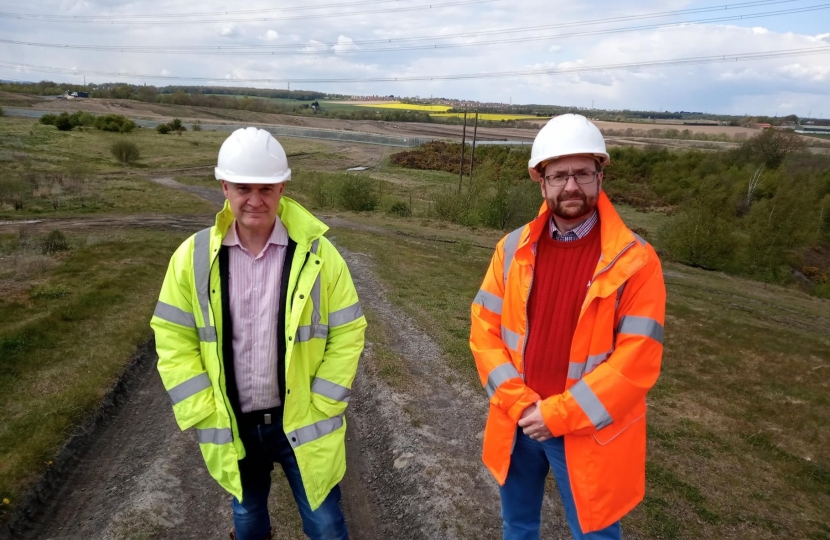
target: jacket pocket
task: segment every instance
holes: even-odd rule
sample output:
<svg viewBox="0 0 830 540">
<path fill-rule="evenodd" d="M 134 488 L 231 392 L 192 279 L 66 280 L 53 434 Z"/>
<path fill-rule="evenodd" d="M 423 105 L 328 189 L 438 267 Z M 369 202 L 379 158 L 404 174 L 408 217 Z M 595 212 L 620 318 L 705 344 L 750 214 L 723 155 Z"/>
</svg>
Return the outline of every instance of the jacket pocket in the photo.
<svg viewBox="0 0 830 540">
<path fill-rule="evenodd" d="M 597 443 L 604 446 L 612 441 L 631 426 L 640 421 L 644 421 L 647 407 L 644 399 L 625 417 L 619 422 L 615 422 L 592 435 Z"/>
</svg>

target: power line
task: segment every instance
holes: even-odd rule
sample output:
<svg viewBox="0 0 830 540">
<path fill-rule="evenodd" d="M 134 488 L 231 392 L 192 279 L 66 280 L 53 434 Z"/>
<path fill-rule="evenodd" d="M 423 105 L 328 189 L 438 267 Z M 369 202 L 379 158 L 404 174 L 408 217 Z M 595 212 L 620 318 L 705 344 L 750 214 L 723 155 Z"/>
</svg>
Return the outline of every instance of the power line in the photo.
<svg viewBox="0 0 830 540">
<path fill-rule="evenodd" d="M 372 77 L 360 78 L 244 78 L 232 79 L 228 77 L 195 77 L 154 75 L 117 72 L 93 71 L 19 64 L 0 61 L 0 67 L 36 72 L 76 75 L 92 75 L 128 79 L 189 81 L 255 83 L 290 83 L 294 84 L 327 83 L 403 82 L 420 81 L 486 79 L 567 74 L 635 69 L 763 60 L 820 54 L 830 54 L 830 46 L 819 47 L 693 57 L 686 58 L 588 66 L 577 66 L 566 68 L 558 68 L 449 75 L 428 75 Z"/>
<path fill-rule="evenodd" d="M 23 16 L 14 13 L 0 12 L 0 18 L 6 18 L 20 20 L 30 20 L 40 22 L 57 22 L 67 24 L 93 24 L 126 25 L 179 25 L 213 23 L 290 21 L 309 19 L 318 19 L 373 14 L 380 14 L 427 10 L 435 10 L 450 7 L 496 2 L 502 0 L 457 0 L 449 2 L 406 7 L 345 12 L 294 16 L 290 17 L 274 17 L 232 18 L 225 17 L 210 19 L 176 20 L 131 20 L 122 18 L 98 19 L 84 19 L 72 16 L 53 16 L 49 15 Z"/>
<path fill-rule="evenodd" d="M 56 44 L 0 39 L 0 43 L 37 47 L 58 49 L 129 53 L 182 55 L 196 54 L 214 56 L 255 56 L 259 55 L 276 56 L 295 56 L 331 54 L 329 47 L 338 45 L 320 42 L 313 44 L 318 48 L 311 48 L 308 44 L 244 46 L 150 46 L 86 45 Z M 474 47 L 502 44 L 611 34 L 665 28 L 676 28 L 691 24 L 717 23 L 738 20 L 744 20 L 830 9 L 830 2 L 814 6 L 703 19 L 689 20 L 681 22 L 644 25 L 608 29 L 500 39 L 462 43 L 412 45 L 401 47 L 364 48 L 348 49 L 337 52 L 351 54 L 360 53 L 393 52 L 417 50 L 437 50 L 453 48 Z M 442 36 L 435 39 L 447 39 Z M 349 43 L 357 45 L 358 41 Z M 296 50 L 299 46 L 304 49 Z M 290 48 L 295 50 L 283 51 Z"/>
<path fill-rule="evenodd" d="M 52 20 L 58 19 L 87 20 L 97 21 L 102 20 L 120 18 L 125 20 L 130 19 L 159 18 L 180 18 L 219 15 L 223 16 L 294 11 L 301 11 L 318 9 L 335 8 L 391 3 L 398 3 L 402 0 L 361 0 L 357 1 L 312 5 L 285 6 L 277 8 L 196 12 L 160 14 L 144 15 L 139 14 L 118 16 L 108 15 L 49 15 L 9 12 L 0 12 L 0 17 L 39 20 L 46 18 Z"/>
</svg>

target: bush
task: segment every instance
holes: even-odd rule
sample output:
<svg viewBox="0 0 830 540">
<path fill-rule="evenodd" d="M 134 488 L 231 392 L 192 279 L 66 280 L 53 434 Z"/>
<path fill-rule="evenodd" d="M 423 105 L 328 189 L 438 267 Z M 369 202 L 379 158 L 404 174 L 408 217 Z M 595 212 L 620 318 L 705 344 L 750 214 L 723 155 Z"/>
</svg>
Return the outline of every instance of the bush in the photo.
<svg viewBox="0 0 830 540">
<path fill-rule="evenodd" d="M 97 117 L 89 113 L 80 111 L 71 114 L 64 112 L 59 115 L 51 114 L 43 115 L 39 120 L 40 123 L 46 125 L 52 125 L 63 131 L 68 131 L 80 126 L 93 126 Z"/>
<path fill-rule="evenodd" d="M 53 230 L 43 239 L 41 248 L 43 254 L 50 254 L 62 251 L 65 251 L 69 249 L 66 238 L 60 230 Z"/>
<path fill-rule="evenodd" d="M 40 123 L 44 125 L 50 125 L 54 126 L 57 119 L 57 115 L 53 114 L 44 114 L 44 115 L 40 117 L 39 122 Z"/>
<path fill-rule="evenodd" d="M 202 131 L 202 127 L 200 123 L 196 122 L 198 123 L 193 124 L 191 129 L 195 132 L 198 131 Z"/>
<path fill-rule="evenodd" d="M 352 175 L 344 175 L 337 188 L 338 203 L 343 209 L 353 211 L 372 211 L 377 207 L 378 201 L 377 187 L 374 181 L 367 177 Z"/>
<path fill-rule="evenodd" d="M 100 116 L 95 119 L 94 124 L 95 128 L 103 131 L 125 133 L 132 131 L 136 125 L 133 121 L 128 119 L 122 115 L 112 114 L 107 114 L 109 115 Z"/>
<path fill-rule="evenodd" d="M 63 112 L 56 118 L 54 124 L 57 129 L 61 131 L 71 131 L 74 127 L 72 124 L 69 113 Z"/>
<path fill-rule="evenodd" d="M 133 165 L 140 157 L 140 151 L 137 145 L 130 141 L 122 140 L 114 143 L 110 149 L 113 156 L 123 165 Z"/>
<path fill-rule="evenodd" d="M 406 202 L 402 201 L 395 201 L 389 209 L 389 213 L 401 217 L 408 217 L 412 215 L 412 210 L 410 206 Z"/>
<path fill-rule="evenodd" d="M 724 269 L 733 261 L 736 243 L 732 233 L 734 227 L 729 221 L 713 212 L 710 205 L 701 202 L 692 206 L 673 216 L 659 234 L 660 245 L 673 260 L 692 266 L 712 270 Z"/>
<path fill-rule="evenodd" d="M 160 134 L 168 134 L 170 131 L 170 127 L 166 124 L 158 124 L 160 125 L 156 126 L 156 131 Z"/>
</svg>

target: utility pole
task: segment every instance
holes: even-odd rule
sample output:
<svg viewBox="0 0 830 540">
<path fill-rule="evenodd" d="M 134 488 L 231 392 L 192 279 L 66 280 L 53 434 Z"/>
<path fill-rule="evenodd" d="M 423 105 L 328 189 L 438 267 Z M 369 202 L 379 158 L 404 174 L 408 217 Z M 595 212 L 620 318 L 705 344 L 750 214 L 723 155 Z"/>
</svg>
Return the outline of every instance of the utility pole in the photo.
<svg viewBox="0 0 830 540">
<path fill-rule="evenodd" d="M 465 149 L 466 137 L 467 111 L 467 109 L 465 106 L 462 135 L 460 165 L 459 176 L 458 194 L 462 193 L 461 192 L 463 177 L 463 169 Z"/>
<path fill-rule="evenodd" d="M 472 179 L 474 163 L 474 158 L 476 145 L 477 131 L 477 126 L 479 114 L 477 110 L 475 113 L 475 119 L 473 139 L 471 155 L 470 162 L 470 173 L 469 171 L 470 184 L 472 187 Z"/>
</svg>

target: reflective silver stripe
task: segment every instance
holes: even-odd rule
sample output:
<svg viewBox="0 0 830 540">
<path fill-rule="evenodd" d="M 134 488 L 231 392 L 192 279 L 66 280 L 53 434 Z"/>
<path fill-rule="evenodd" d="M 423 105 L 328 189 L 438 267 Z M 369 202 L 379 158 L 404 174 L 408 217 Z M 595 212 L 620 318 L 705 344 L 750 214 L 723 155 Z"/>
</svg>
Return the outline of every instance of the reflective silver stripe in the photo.
<svg viewBox="0 0 830 540">
<path fill-rule="evenodd" d="M 613 351 L 609 351 L 604 353 L 593 355 L 588 356 L 587 360 L 585 364 L 584 376 L 591 372 L 599 365 L 605 361 L 610 356 Z"/>
<path fill-rule="evenodd" d="M 515 378 L 520 378 L 521 376 L 513 364 L 508 362 L 500 365 L 493 369 L 490 373 L 485 388 L 488 398 L 492 397 L 500 385 L 509 380 Z"/>
<path fill-rule="evenodd" d="M 507 282 L 508 272 L 514 258 L 524 226 L 515 230 L 508 234 L 503 245 L 504 257 L 503 278 L 505 285 Z"/>
<path fill-rule="evenodd" d="M 209 306 L 209 294 L 208 294 L 210 271 L 210 234 L 211 228 L 200 230 L 196 235 L 194 241 L 193 265 L 196 290 L 198 299 L 204 322 L 205 328 L 198 328 L 200 339 L 204 341 L 216 342 L 216 330 L 210 325 Z"/>
<path fill-rule="evenodd" d="M 197 330 L 199 337 L 200 341 L 205 342 L 216 342 L 217 340 L 216 328 L 211 326 L 206 328 L 199 327 Z"/>
<path fill-rule="evenodd" d="M 472 303 L 483 307 L 494 313 L 501 315 L 503 304 L 503 299 L 490 292 L 480 289 Z"/>
<path fill-rule="evenodd" d="M 331 433 L 340 428 L 343 424 L 343 414 L 330 418 L 322 420 L 310 425 L 305 426 L 287 434 L 289 440 L 292 447 L 295 448 L 301 445 L 311 442 Z"/>
<path fill-rule="evenodd" d="M 586 364 L 585 362 L 570 362 L 567 377 L 571 379 L 581 379 L 583 375 L 585 370 Z"/>
<path fill-rule="evenodd" d="M 306 325 L 297 327 L 296 342 L 306 342 L 313 338 L 319 338 L 326 339 L 328 334 L 328 327 L 325 325 Z"/>
<path fill-rule="evenodd" d="M 518 352 L 520 350 L 520 346 L 521 336 L 501 325 L 501 336 L 502 340 L 508 348 Z"/>
<path fill-rule="evenodd" d="M 198 429 L 197 427 L 196 431 L 198 442 L 204 444 L 217 444 L 217 445 L 229 443 L 233 441 L 233 436 L 231 428 L 216 428 Z"/>
<path fill-rule="evenodd" d="M 624 316 L 621 320 L 618 329 L 618 334 L 630 334 L 639 335 L 651 338 L 662 344 L 663 343 L 664 331 L 663 326 L 657 321 L 651 318 L 638 316 Z"/>
<path fill-rule="evenodd" d="M 636 233 L 632 232 L 633 235 L 640 245 L 646 245 L 647 243 L 645 239 Z"/>
<path fill-rule="evenodd" d="M 316 325 L 320 323 L 321 316 L 320 313 L 320 307 L 321 303 L 320 299 L 321 295 L 321 275 L 319 272 L 311 289 L 312 311 L 312 316 L 311 321 L 312 325 Z"/>
<path fill-rule="evenodd" d="M 329 313 L 329 327 L 341 326 L 355 321 L 363 316 L 362 308 L 359 302 L 356 303 L 336 311 Z"/>
<path fill-rule="evenodd" d="M 598 431 L 614 422 L 613 420 L 594 392 L 584 380 L 580 380 L 569 389 L 571 394 L 577 403 Z"/>
<path fill-rule="evenodd" d="M 351 389 L 345 387 L 322 378 L 316 377 L 313 382 L 311 387 L 311 391 L 320 395 L 327 397 L 336 401 L 347 402 L 349 401 L 351 393 Z"/>
<path fill-rule="evenodd" d="M 173 405 L 177 404 L 202 391 L 211 387 L 211 383 L 207 373 L 203 372 L 179 384 L 167 391 Z"/>
<path fill-rule="evenodd" d="M 319 246 L 319 239 L 317 239 L 313 241 L 311 247 L 311 252 L 315 254 L 316 256 Z"/>
<path fill-rule="evenodd" d="M 154 316 L 171 323 L 191 328 L 195 328 L 196 326 L 195 318 L 193 313 L 183 311 L 181 309 L 166 303 L 158 301 L 154 312 Z"/>
</svg>

